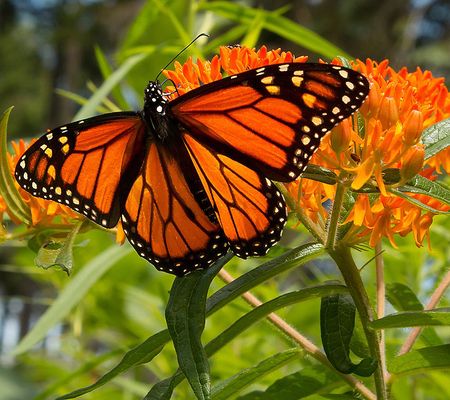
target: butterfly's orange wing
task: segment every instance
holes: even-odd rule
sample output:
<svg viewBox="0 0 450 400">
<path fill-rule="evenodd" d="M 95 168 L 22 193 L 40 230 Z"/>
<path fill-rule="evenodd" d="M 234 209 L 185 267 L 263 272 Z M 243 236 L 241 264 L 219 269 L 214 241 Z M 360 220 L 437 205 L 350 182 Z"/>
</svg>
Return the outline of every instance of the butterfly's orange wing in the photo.
<svg viewBox="0 0 450 400">
<path fill-rule="evenodd" d="M 123 210 L 122 225 L 129 240 L 139 254 L 154 264 L 158 269 L 178 275 L 183 275 L 193 270 L 206 267 L 226 253 L 228 245 L 217 222 L 190 160 L 181 142 L 170 148 L 151 143 L 141 171 L 130 190 Z"/>
<path fill-rule="evenodd" d="M 192 135 L 185 133 L 183 138 L 205 191 L 215 211 L 219 223 L 234 253 L 242 258 L 258 255 L 263 255 L 280 239 L 282 230 L 287 220 L 286 206 L 283 197 L 275 185 L 261 174 L 232 159 L 226 155 L 214 151 L 197 140 Z"/>
<path fill-rule="evenodd" d="M 369 86 L 368 81 L 359 73 L 343 67 L 325 64 L 303 63 L 289 63 L 291 64 L 270 65 L 228 77 L 193 90 L 171 101 L 171 109 L 176 117 L 192 135 L 215 151 L 224 154 L 276 181 L 292 181 L 305 169 L 308 162 L 324 135 L 343 119 L 350 116 L 362 103 L 368 94 Z"/>
<path fill-rule="evenodd" d="M 34 143 L 19 160 L 16 167 L 15 176 L 21 186 L 35 196 L 59 202 L 68 206 L 95 222 L 107 228 L 115 226 L 119 219 L 121 211 L 121 193 L 128 191 L 138 172 L 145 153 L 145 125 L 137 113 L 118 112 L 104 115 L 65 125 L 50 131 Z"/>
</svg>

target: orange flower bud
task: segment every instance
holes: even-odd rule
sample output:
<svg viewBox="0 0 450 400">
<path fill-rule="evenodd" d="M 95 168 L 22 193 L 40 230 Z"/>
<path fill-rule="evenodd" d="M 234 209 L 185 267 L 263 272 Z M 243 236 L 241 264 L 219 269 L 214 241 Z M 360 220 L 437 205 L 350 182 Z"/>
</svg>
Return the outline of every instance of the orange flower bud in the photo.
<svg viewBox="0 0 450 400">
<path fill-rule="evenodd" d="M 403 141 L 405 145 L 410 146 L 417 144 L 420 138 L 423 128 L 423 117 L 422 113 L 418 110 L 412 110 L 409 114 L 403 126 L 403 130 L 404 132 L 403 137 Z"/>
<path fill-rule="evenodd" d="M 360 112 L 365 116 L 374 111 L 374 110 L 378 110 L 378 109 L 380 102 L 380 87 L 377 82 L 371 82 L 371 89 L 370 89 L 368 97 L 361 107 Z"/>
<path fill-rule="evenodd" d="M 402 160 L 402 165 L 400 169 L 400 174 L 403 181 L 407 181 L 411 179 L 420 172 L 423 167 L 425 152 L 423 146 L 416 145 L 409 149 L 404 156 Z"/>
<path fill-rule="evenodd" d="M 384 129 L 394 126 L 399 119 L 398 109 L 394 98 L 386 96 L 381 100 L 379 114 L 379 118 L 382 123 Z"/>
<path fill-rule="evenodd" d="M 352 135 L 352 131 L 350 119 L 344 120 L 331 131 L 330 138 L 331 142 L 331 146 L 333 150 L 336 154 L 340 154 L 342 152 L 347 150 L 349 146 L 351 139 Z"/>
</svg>

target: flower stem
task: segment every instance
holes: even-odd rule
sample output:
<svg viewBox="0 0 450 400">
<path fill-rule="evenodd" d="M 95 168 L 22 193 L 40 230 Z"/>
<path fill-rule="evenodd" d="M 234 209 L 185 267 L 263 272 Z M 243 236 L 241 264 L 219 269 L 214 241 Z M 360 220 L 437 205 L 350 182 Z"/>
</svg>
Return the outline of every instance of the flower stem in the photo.
<svg viewBox="0 0 450 400">
<path fill-rule="evenodd" d="M 374 319 L 374 315 L 373 310 L 366 292 L 358 269 L 351 254 L 350 248 L 345 246 L 339 246 L 334 249 L 328 248 L 329 253 L 336 263 L 340 270 L 357 309 L 360 317 L 372 358 L 376 359 L 377 367 L 374 376 L 378 400 L 388 400 L 388 393 L 383 372 L 384 368 L 382 360 L 382 352 L 380 346 L 380 338 L 376 331 L 370 328 L 370 324 Z"/>
<path fill-rule="evenodd" d="M 386 290 L 384 276 L 384 261 L 382 255 L 382 245 L 380 241 L 376 244 L 375 249 L 376 280 L 377 290 L 377 318 L 382 318 L 385 313 L 385 294 Z M 381 359 L 383 373 L 386 382 L 388 378 L 388 374 L 386 365 L 385 342 L 385 334 L 384 330 L 379 330 L 379 340 Z"/>
<path fill-rule="evenodd" d="M 325 247 L 330 250 L 335 249 L 336 241 L 340 219 L 340 215 L 344 198 L 346 191 L 345 185 L 338 181 L 336 191 L 330 216 Z"/>
</svg>

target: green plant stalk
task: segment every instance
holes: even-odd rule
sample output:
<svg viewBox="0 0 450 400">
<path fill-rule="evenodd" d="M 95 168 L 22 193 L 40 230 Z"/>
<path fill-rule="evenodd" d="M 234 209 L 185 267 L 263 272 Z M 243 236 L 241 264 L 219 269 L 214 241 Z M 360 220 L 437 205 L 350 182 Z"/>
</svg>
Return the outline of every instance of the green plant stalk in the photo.
<svg viewBox="0 0 450 400">
<path fill-rule="evenodd" d="M 377 361 L 377 368 L 374 374 L 377 398 L 381 400 L 387 400 L 389 397 L 383 373 L 382 353 L 380 346 L 380 338 L 377 332 L 370 328 L 370 324 L 374 319 L 374 313 L 367 294 L 358 269 L 351 254 L 350 248 L 344 245 L 338 244 L 335 249 L 328 248 L 329 253 L 339 268 L 358 311 L 364 330 L 367 342 L 372 356 Z"/>
<path fill-rule="evenodd" d="M 385 381 L 383 359 L 380 344 L 380 337 L 378 333 L 369 327 L 374 318 L 373 310 L 363 283 L 361 279 L 360 272 L 352 257 L 350 247 L 344 243 L 337 242 L 340 214 L 347 188 L 343 182 L 344 177 L 341 176 L 337 186 L 334 202 L 330 217 L 326 242 L 326 249 L 338 266 L 359 313 L 366 337 L 372 356 L 377 361 L 377 369 L 374 374 L 377 396 L 381 400 L 388 400 L 388 394 Z"/>
<path fill-rule="evenodd" d="M 345 185 L 341 183 L 340 179 L 337 184 L 335 196 L 330 216 L 325 247 L 330 250 L 334 250 L 336 244 L 336 240 L 338 232 L 338 228 L 340 221 L 340 215 L 345 194 L 347 189 Z"/>
</svg>

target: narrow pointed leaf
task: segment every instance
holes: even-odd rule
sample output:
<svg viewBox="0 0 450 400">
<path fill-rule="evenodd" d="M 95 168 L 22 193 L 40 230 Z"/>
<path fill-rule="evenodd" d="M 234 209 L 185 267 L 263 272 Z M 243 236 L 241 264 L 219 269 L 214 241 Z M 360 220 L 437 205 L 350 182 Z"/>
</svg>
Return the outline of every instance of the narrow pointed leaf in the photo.
<svg viewBox="0 0 450 400">
<path fill-rule="evenodd" d="M 378 330 L 381 329 L 398 328 L 402 328 L 418 326 L 433 326 L 450 325 L 450 313 L 449 309 L 439 309 L 439 310 L 403 312 L 389 315 L 371 322 L 371 328 Z"/>
<path fill-rule="evenodd" d="M 428 370 L 441 369 L 445 368 L 450 369 L 450 344 L 446 344 L 444 345 L 427 347 L 411 351 L 403 355 L 396 357 L 390 362 L 388 362 L 388 369 L 391 374 L 418 374 Z"/>
<path fill-rule="evenodd" d="M 291 305 L 314 299 L 337 294 L 348 293 L 347 289 L 344 285 L 330 284 L 323 284 L 284 294 L 265 303 L 253 309 L 239 319 L 223 332 L 207 344 L 205 348 L 208 355 L 213 354 L 244 331 L 265 317 L 272 312 L 285 307 Z"/>
<path fill-rule="evenodd" d="M 409 287 L 401 283 L 395 282 L 386 285 L 386 296 L 389 301 L 397 311 L 422 311 L 424 308 L 422 304 L 413 291 Z M 443 344 L 442 339 L 437 334 L 435 330 L 431 327 L 426 327 L 421 331 L 420 339 L 428 346 L 435 346 Z"/>
<path fill-rule="evenodd" d="M 262 361 L 258 365 L 241 371 L 225 381 L 220 383 L 212 389 L 212 400 L 225 400 L 230 399 L 234 394 L 234 396 L 253 382 L 257 381 L 267 374 L 278 369 L 294 359 L 298 358 L 300 352 L 300 348 L 294 348 L 281 352 Z"/>
<path fill-rule="evenodd" d="M 328 359 L 337 371 L 346 374 L 354 373 L 363 376 L 369 376 L 376 370 L 376 363 L 371 359 L 362 359 L 359 364 L 354 364 L 350 359 L 350 343 L 353 333 L 355 322 L 356 308 L 350 295 L 346 294 L 337 294 L 332 296 L 323 297 L 321 301 L 320 322 L 322 343 Z"/>
<path fill-rule="evenodd" d="M 427 128 L 422 134 L 421 138 L 422 142 L 425 146 L 425 160 L 428 159 L 450 146 L 450 117 L 433 125 Z"/>
<path fill-rule="evenodd" d="M 337 175 L 332 171 L 328 169 L 314 164 L 307 165 L 306 171 L 302 174 L 302 178 L 313 180 L 323 183 L 331 185 L 335 185 L 337 183 L 338 179 Z"/>
<path fill-rule="evenodd" d="M 284 294 L 252 310 L 239 319 L 233 324 L 205 346 L 205 350 L 208 357 L 210 357 L 236 337 L 241 333 L 271 313 L 286 306 L 309 300 L 339 293 L 347 293 L 347 288 L 342 285 L 325 284 L 304 289 L 294 292 Z M 173 376 L 154 385 L 144 400 L 169 400 L 176 385 L 178 385 L 183 379 L 182 371 L 177 371 Z"/>
<path fill-rule="evenodd" d="M 276 12 L 264 11 L 265 15 L 264 22 L 264 29 L 274 33 L 288 40 L 325 57 L 332 58 L 338 55 L 349 57 L 344 51 L 310 30 L 280 15 Z M 208 10 L 238 23 L 247 25 L 252 22 L 261 9 L 251 8 L 234 2 L 221 1 L 203 2 L 198 9 Z"/>
<path fill-rule="evenodd" d="M 241 41 L 241 45 L 252 48 L 255 47 L 261 34 L 261 32 L 264 26 L 265 18 L 265 14 L 263 10 L 259 9 L 255 15 L 254 19 L 248 26 L 247 32 L 245 36 Z"/>
<path fill-rule="evenodd" d="M 166 319 L 169 331 L 172 338 L 177 355 L 179 365 L 189 382 L 197 398 L 201 400 L 210 398 L 210 383 L 208 359 L 201 341 L 201 336 L 204 328 L 206 315 L 205 310 L 207 293 L 211 282 L 223 265 L 231 259 L 232 254 L 230 253 L 205 270 L 196 271 L 185 277 L 175 279 L 171 290 L 168 304 L 166 310 Z"/>
<path fill-rule="evenodd" d="M 9 107 L 3 114 L 0 119 L 0 195 L 4 200 L 8 210 L 11 215 L 18 220 L 28 225 L 31 225 L 31 214 L 29 209 L 22 199 L 15 185 L 13 176 L 10 170 L 7 153 L 8 144 L 7 139 L 7 128 L 9 117 L 13 107 Z"/>
<path fill-rule="evenodd" d="M 288 251 L 272 260 L 268 261 L 239 277 L 232 282 L 216 292 L 208 299 L 207 310 L 207 315 L 209 315 L 225 305 L 242 294 L 263 282 L 295 267 L 299 267 L 307 262 L 320 256 L 325 252 L 323 245 L 316 243 L 308 243 Z"/>
<path fill-rule="evenodd" d="M 179 383 L 183 381 L 184 377 L 183 373 L 179 370 L 171 377 L 161 381 L 154 385 L 144 398 L 143 400 L 169 400 L 172 398 L 172 394 L 175 388 Z"/>
<path fill-rule="evenodd" d="M 331 390 L 341 383 L 338 375 L 322 366 L 313 366 L 304 368 L 300 371 L 288 375 L 276 381 L 263 392 L 252 392 L 246 395 L 239 397 L 238 400 L 252 400 L 256 399 L 263 400 L 296 400 L 304 398 Z"/>
<path fill-rule="evenodd" d="M 438 210 L 423 203 L 409 194 L 422 194 L 433 198 L 441 202 L 446 205 L 450 205 L 450 188 L 439 182 L 432 181 L 420 175 L 417 175 L 404 185 L 397 188 L 389 188 L 389 191 L 413 204 L 418 206 L 428 211 L 438 214 L 448 214 L 448 212 Z M 388 185 L 394 184 L 400 181 L 400 171 L 397 169 L 391 168 L 384 171 L 383 178 Z"/>
<path fill-rule="evenodd" d="M 241 276 L 215 293 L 207 300 L 207 315 L 211 315 L 223 307 L 241 294 L 256 286 L 262 282 L 288 270 L 291 268 L 300 266 L 307 262 L 320 256 L 324 253 L 323 245 L 315 243 L 300 246 L 287 252 L 286 253 L 267 262 Z M 183 372 L 179 371 L 171 377 L 161 381 L 154 385 L 145 398 L 145 400 L 159 400 L 170 399 L 174 389 L 184 378 Z M 170 338 L 168 331 L 164 330 L 167 334 L 167 343 Z M 140 346 L 137 346 L 136 351 L 139 351 Z"/>
<path fill-rule="evenodd" d="M 134 67 L 148 56 L 148 54 L 139 54 L 130 57 L 116 70 L 108 77 L 89 100 L 83 106 L 75 116 L 73 120 L 79 120 L 91 116 L 95 113 L 97 108 L 117 84 L 119 84 L 130 71 Z"/>
<path fill-rule="evenodd" d="M 104 375 L 93 384 L 79 389 L 57 398 L 56 400 L 62 400 L 75 398 L 90 392 L 102 386 L 117 376 L 138 365 L 151 361 L 156 355 L 160 353 L 169 337 L 168 331 L 164 330 L 157 333 L 149 338 L 143 343 L 126 353 L 118 365 Z"/>
<path fill-rule="evenodd" d="M 108 61 L 105 54 L 103 52 L 100 47 L 96 46 L 95 49 L 95 53 L 98 65 L 101 72 L 104 80 L 105 80 L 114 72 Z M 115 86 L 112 90 L 112 95 L 118 105 L 120 109 L 128 109 L 128 104 L 123 96 L 119 87 Z"/>
</svg>

